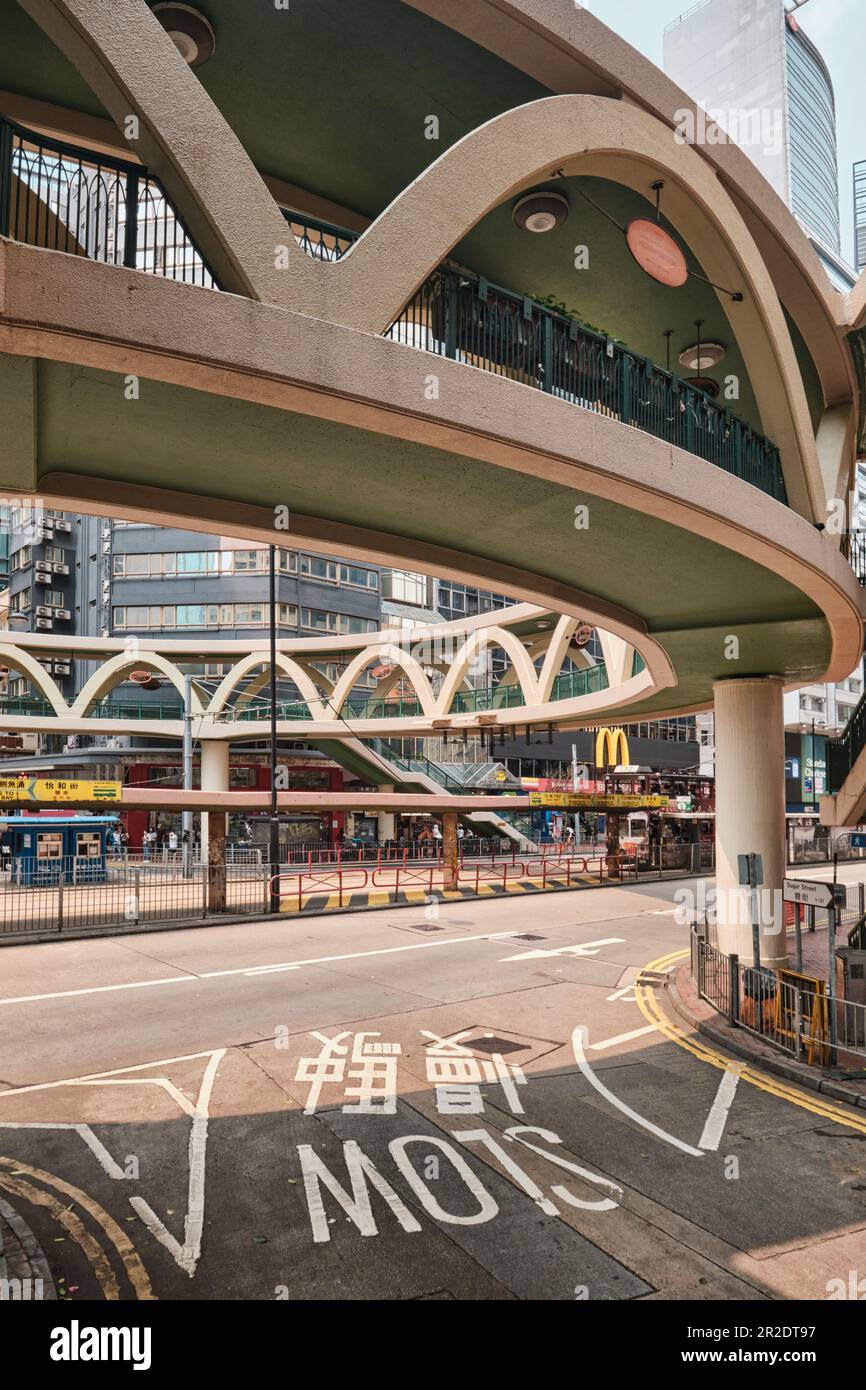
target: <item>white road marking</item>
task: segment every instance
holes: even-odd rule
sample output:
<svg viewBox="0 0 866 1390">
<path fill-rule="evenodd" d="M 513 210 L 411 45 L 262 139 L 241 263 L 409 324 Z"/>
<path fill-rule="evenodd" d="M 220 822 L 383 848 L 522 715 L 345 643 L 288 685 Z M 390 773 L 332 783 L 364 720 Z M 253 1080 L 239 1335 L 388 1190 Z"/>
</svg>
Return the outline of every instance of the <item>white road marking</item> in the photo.
<svg viewBox="0 0 866 1390">
<path fill-rule="evenodd" d="M 583 1075 L 596 1090 L 617 1109 L 652 1134 L 691 1156 L 701 1157 L 705 1156 L 704 1150 L 695 1148 L 665 1131 L 632 1109 L 612 1093 L 595 1075 L 586 1058 L 585 1047 L 588 1031 L 585 1027 L 579 1026 L 574 1029 L 572 1036 L 572 1044 L 576 1062 Z"/>
<path fill-rule="evenodd" d="M 645 1035 L 655 1032 L 656 1030 L 654 1025 L 648 1025 L 604 1040 L 593 1044 L 590 1044 L 588 1050 L 603 1050 Z"/>
<path fill-rule="evenodd" d="M 64 1130 L 76 1132 L 91 1150 L 105 1173 L 112 1179 L 123 1180 L 126 1176 L 124 1170 L 119 1167 L 112 1156 L 87 1124 L 67 1123 L 15 1122 L 1 1122 L 0 1128 L 15 1130 L 49 1130 L 60 1131 Z"/>
<path fill-rule="evenodd" d="M 511 931 L 457 937 L 439 941 L 407 944 L 394 947 L 305 959 L 294 962 L 283 962 L 268 966 L 247 966 L 226 970 L 197 973 L 190 971 L 174 977 L 60 991 L 24 996 L 0 998 L 0 1005 L 20 1004 L 133 989 L 192 982 L 193 981 L 244 976 L 248 977 L 285 970 L 293 970 L 302 967 L 402 953 L 440 948 L 480 941 L 509 939 L 517 935 L 517 931 Z"/>
<path fill-rule="evenodd" d="M 0 1099 L 22 1094 L 51 1089 L 67 1085 L 82 1085 L 125 1074 L 131 1072 L 139 1072 L 159 1067 L 164 1067 L 176 1062 L 192 1061 L 211 1056 L 211 1050 L 155 1060 L 71 1078 L 65 1078 L 50 1082 L 32 1084 L 0 1091 Z"/>
<path fill-rule="evenodd" d="M 597 955 L 599 950 L 604 946 L 611 944 L 622 944 L 624 939 L 620 938 L 607 938 L 580 944 L 567 946 L 550 950 L 537 949 L 524 952 L 506 958 L 502 958 L 502 962 L 548 958 L 566 955 L 581 957 Z"/>
<path fill-rule="evenodd" d="M 717 1151 L 720 1143 L 730 1109 L 735 1096 L 740 1076 L 739 1069 L 728 1069 L 723 1073 L 714 1102 L 706 1121 L 699 1143 L 700 1149 Z"/>
<path fill-rule="evenodd" d="M 144 1199 L 140 1197 L 130 1198 L 130 1204 L 151 1232 L 169 1251 L 180 1267 L 192 1278 L 200 1258 L 204 1221 L 205 1199 L 206 1153 L 208 1133 L 209 1105 L 218 1067 L 226 1053 L 226 1048 L 213 1053 L 203 1076 L 190 1132 L 189 1153 L 188 1205 L 184 1225 L 184 1244 L 180 1244 Z"/>
<path fill-rule="evenodd" d="M 606 997 L 606 1002 L 613 1002 L 619 1000 L 626 1002 L 633 1003 L 637 1001 L 634 993 L 635 985 L 633 983 L 619 989 Z"/>
</svg>

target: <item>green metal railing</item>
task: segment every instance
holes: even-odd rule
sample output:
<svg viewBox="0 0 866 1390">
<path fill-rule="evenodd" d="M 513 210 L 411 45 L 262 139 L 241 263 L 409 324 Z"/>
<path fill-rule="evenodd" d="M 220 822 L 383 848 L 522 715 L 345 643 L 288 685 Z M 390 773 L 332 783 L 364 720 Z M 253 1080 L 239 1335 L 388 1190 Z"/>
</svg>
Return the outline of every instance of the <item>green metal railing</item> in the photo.
<svg viewBox="0 0 866 1390">
<path fill-rule="evenodd" d="M 448 713 L 467 713 L 519 707 L 526 702 L 520 685 L 502 685 L 457 692 Z M 156 719 L 179 720 L 183 718 L 182 705 L 143 701 L 121 701 L 106 699 L 94 705 L 88 713 L 88 718 L 143 720 Z M 348 700 L 339 713 L 346 721 L 385 718 L 421 717 L 425 711 L 417 697 L 397 697 L 392 698 Z M 570 699 L 606 689 L 608 684 L 606 669 L 601 663 L 593 667 L 560 674 L 553 683 L 551 701 Z M 43 698 L 2 696 L 0 700 L 0 715 L 55 718 L 53 707 Z M 253 705 L 229 706 L 218 716 L 228 721 L 250 722 L 265 721 L 270 717 L 270 702 L 260 697 Z M 306 700 L 277 701 L 278 720 L 289 722 L 310 721 L 313 717 Z"/>
<path fill-rule="evenodd" d="M 866 532 L 860 531 L 846 531 L 841 535 L 840 548 L 862 586 L 866 586 Z"/>
<path fill-rule="evenodd" d="M 834 740 L 828 740 L 828 783 L 829 791 L 834 794 L 840 790 L 851 771 L 860 753 L 866 745 L 866 694 L 865 692 L 852 714 L 841 737 Z"/>
<path fill-rule="evenodd" d="M 359 234 L 325 221 L 303 216 L 283 207 L 281 210 L 300 248 L 308 255 L 320 261 L 337 261 L 346 253 L 357 239 Z"/>
<path fill-rule="evenodd" d="M 0 116 L 0 234 L 30 244 L 209 288 L 218 288 L 212 270 L 185 228 L 182 219 L 157 179 L 144 166 L 41 135 Z"/>
<path fill-rule="evenodd" d="M 418 772 L 423 773 L 437 782 L 450 792 L 458 794 L 464 790 L 463 784 L 444 770 L 441 766 L 424 757 L 406 758 L 395 752 L 385 740 L 376 738 L 369 741 L 372 749 L 400 769 L 409 773 Z"/>
<path fill-rule="evenodd" d="M 701 457 L 788 504 L 778 448 L 741 419 L 716 403 L 710 396 L 618 343 L 581 325 L 576 320 L 479 277 L 447 267 L 439 267 L 422 286 L 387 331 L 389 338 L 530 385 L 587 409 L 622 421 Z"/>
</svg>

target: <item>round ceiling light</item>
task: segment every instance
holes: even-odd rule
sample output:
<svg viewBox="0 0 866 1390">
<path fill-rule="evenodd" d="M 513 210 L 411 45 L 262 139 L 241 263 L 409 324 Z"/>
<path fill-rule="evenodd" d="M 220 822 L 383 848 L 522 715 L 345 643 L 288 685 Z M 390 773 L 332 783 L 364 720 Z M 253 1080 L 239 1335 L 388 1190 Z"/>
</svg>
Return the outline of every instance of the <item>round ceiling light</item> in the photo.
<svg viewBox="0 0 866 1390">
<path fill-rule="evenodd" d="M 711 378 L 700 375 L 686 378 L 687 383 L 714 399 L 718 398 L 720 391 L 720 387 L 718 382 Z"/>
<path fill-rule="evenodd" d="M 569 213 L 569 204 L 565 197 L 556 192 L 538 191 L 520 198 L 514 206 L 512 216 L 515 225 L 521 229 L 537 234 L 542 234 L 553 230 L 564 223 Z"/>
<path fill-rule="evenodd" d="M 184 3 L 159 3 L 153 7 L 153 13 L 167 33 L 184 59 L 190 67 L 198 67 L 212 57 L 216 46 L 214 30 L 207 19 L 196 9 Z"/>
<path fill-rule="evenodd" d="M 691 345 L 679 354 L 678 360 L 680 364 L 688 369 L 701 372 L 718 365 L 723 359 L 725 355 L 725 348 L 717 342 L 703 342 Z"/>
</svg>

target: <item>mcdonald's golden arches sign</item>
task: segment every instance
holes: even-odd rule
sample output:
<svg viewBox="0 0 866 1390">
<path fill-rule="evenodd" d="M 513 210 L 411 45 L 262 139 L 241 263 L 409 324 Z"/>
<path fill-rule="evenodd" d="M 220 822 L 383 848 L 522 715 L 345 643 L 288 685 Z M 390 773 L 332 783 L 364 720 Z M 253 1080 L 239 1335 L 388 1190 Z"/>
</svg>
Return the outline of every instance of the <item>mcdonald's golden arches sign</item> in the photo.
<svg viewBox="0 0 866 1390">
<path fill-rule="evenodd" d="M 606 727 L 599 729 L 596 737 L 595 754 L 595 762 L 597 767 L 615 766 L 619 765 L 628 766 L 630 762 L 629 749 L 625 731 L 621 728 L 613 729 Z M 622 754 L 618 758 L 617 753 Z"/>
</svg>

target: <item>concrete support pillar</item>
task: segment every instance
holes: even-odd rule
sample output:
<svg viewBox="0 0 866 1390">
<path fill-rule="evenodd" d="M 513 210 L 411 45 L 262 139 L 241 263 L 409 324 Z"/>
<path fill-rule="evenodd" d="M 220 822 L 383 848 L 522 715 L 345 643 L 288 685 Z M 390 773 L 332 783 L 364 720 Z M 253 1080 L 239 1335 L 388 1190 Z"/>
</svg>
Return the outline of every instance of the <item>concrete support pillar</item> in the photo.
<svg viewBox="0 0 866 1390">
<path fill-rule="evenodd" d="M 207 872 L 207 896 L 208 912 L 213 913 L 225 912 L 227 899 L 226 890 L 226 834 L 227 812 L 209 812 L 209 830 Z"/>
<path fill-rule="evenodd" d="M 387 840 L 396 840 L 396 813 L 385 812 L 380 810 L 377 814 L 378 826 L 378 838 L 381 843 Z M 383 793 L 394 793 L 394 784 L 380 784 L 377 789 Z"/>
<path fill-rule="evenodd" d="M 445 890 L 457 889 L 458 860 L 458 815 L 454 812 L 445 812 L 442 818 L 443 826 L 443 881 Z"/>
<path fill-rule="evenodd" d="M 203 740 L 201 744 L 201 790 L 225 792 L 229 791 L 229 763 L 230 743 L 225 740 Z M 210 817 L 209 813 L 202 812 L 200 820 L 200 856 L 202 864 L 208 864 L 208 848 Z"/>
<path fill-rule="evenodd" d="M 771 676 L 720 681 L 714 684 L 716 755 L 716 908 L 719 948 L 728 955 L 735 952 L 749 965 L 753 961 L 750 891 L 738 885 L 738 855 L 754 852 L 762 856 L 764 883 L 759 895 L 760 950 L 762 966 L 785 964 L 787 956 L 781 892 L 785 869 L 785 811 L 783 685 L 781 678 Z"/>
</svg>

